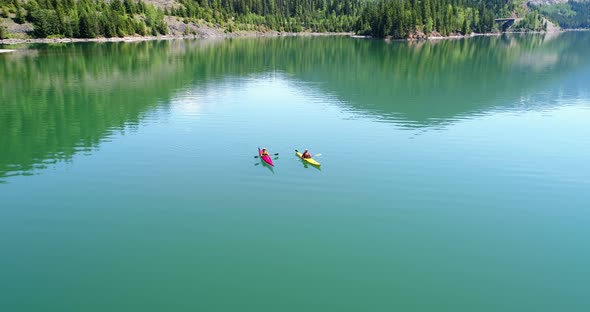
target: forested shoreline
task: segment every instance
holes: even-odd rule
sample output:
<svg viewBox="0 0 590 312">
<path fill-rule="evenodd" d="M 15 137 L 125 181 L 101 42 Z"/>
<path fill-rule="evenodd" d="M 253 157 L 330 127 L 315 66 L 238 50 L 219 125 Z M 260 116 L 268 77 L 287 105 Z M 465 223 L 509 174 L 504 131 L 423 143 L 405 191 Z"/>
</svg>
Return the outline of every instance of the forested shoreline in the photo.
<svg viewBox="0 0 590 312">
<path fill-rule="evenodd" d="M 520 17 L 515 29 L 523 31 L 544 31 L 547 26 L 540 13 L 545 11 L 550 17 L 552 12 L 541 7 L 530 10 L 511 0 L 315 0 L 176 0 L 159 7 L 151 3 L 140 0 L 0 0 L 0 16 L 18 24 L 31 23 L 34 30 L 27 32 L 30 38 L 107 38 L 133 36 L 155 36 L 169 34 L 169 21 L 180 23 L 185 35 L 191 34 L 189 25 L 206 25 L 229 33 L 241 31 L 265 32 L 269 31 L 288 32 L 348 32 L 380 38 L 402 39 L 407 38 L 426 38 L 432 36 L 467 35 L 473 33 L 497 33 L 501 30 L 495 19 L 502 17 Z M 0 24 L 0 39 L 11 38 L 5 25 Z M 566 19 L 557 13 L 552 16 L 562 25 L 575 18 Z M 587 23 L 577 21 L 577 25 L 588 27 Z M 581 5 L 572 3 L 570 7 L 576 8 Z"/>
<path fill-rule="evenodd" d="M 72 38 L 121 37 L 129 35 L 155 35 L 167 33 L 167 26 L 163 19 L 163 11 L 141 1 L 121 0 L 111 0 L 109 4 L 103 0 L 30 0 L 23 4 L 16 0 L 7 0 L 13 7 L 3 6 L 3 12 L 6 17 L 6 10 L 14 12 L 14 22 L 21 24 L 29 22 L 35 26 L 32 35 L 37 38 L 60 37 Z"/>
</svg>

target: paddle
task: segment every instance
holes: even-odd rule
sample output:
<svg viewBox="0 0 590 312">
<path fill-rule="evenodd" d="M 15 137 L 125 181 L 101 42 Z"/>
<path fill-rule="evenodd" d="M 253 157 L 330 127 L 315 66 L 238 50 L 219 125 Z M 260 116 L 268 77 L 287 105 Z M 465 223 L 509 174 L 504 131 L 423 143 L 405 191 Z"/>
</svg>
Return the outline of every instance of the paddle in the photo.
<svg viewBox="0 0 590 312">
<path fill-rule="evenodd" d="M 274 154 L 271 155 L 277 156 L 280 154 L 278 153 L 276 153 Z M 259 156 L 254 156 L 254 158 L 259 158 Z M 269 154 L 268 156 L 270 156 Z"/>
<path fill-rule="evenodd" d="M 312 156 L 314 157 L 323 156 L 321 155 L 323 154 L 319 153 Z M 295 152 L 300 152 L 297 150 L 295 150 Z"/>
</svg>

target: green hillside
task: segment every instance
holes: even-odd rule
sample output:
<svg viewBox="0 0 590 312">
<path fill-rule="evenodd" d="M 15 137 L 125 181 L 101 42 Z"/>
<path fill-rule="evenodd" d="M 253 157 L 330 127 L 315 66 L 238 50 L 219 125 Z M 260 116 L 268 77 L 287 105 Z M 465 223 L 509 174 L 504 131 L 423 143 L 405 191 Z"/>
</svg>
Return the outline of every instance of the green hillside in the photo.
<svg viewBox="0 0 590 312">
<path fill-rule="evenodd" d="M 590 28 L 590 2 L 569 1 L 569 2 L 550 5 L 543 5 L 535 6 L 536 9 L 563 28 L 567 29 L 584 28 Z"/>
<path fill-rule="evenodd" d="M 588 3 L 567 3 L 568 9 L 564 15 L 548 7 L 527 6 L 520 0 L 218 0 L 172 0 L 147 2 L 132 0 L 0 0 L 0 19 L 5 25 L 0 25 L 0 38 L 10 37 L 6 24 L 25 24 L 32 25 L 26 35 L 39 38 L 54 37 L 83 38 L 106 37 L 123 37 L 131 35 L 152 35 L 167 34 L 171 28 L 170 22 L 180 24 L 188 35 L 190 27 L 181 25 L 205 25 L 227 32 L 245 31 L 326 32 L 349 32 L 376 37 L 405 38 L 420 38 L 458 34 L 498 32 L 500 28 L 494 19 L 504 17 L 518 17 L 520 21 L 516 26 L 519 30 L 544 30 L 545 25 L 539 12 L 545 13 L 564 27 L 588 27 Z"/>
</svg>

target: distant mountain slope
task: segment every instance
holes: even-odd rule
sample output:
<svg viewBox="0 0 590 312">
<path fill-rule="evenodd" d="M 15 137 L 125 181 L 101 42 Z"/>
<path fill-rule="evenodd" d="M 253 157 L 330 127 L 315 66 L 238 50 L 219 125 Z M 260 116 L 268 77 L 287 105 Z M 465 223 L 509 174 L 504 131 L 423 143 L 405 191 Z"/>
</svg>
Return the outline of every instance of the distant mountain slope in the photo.
<svg viewBox="0 0 590 312">
<path fill-rule="evenodd" d="M 548 5 L 530 5 L 534 8 L 540 11 L 545 16 L 556 23 L 563 28 L 567 29 L 586 28 L 590 28 L 590 1 L 570 1 L 561 3 Z"/>
</svg>

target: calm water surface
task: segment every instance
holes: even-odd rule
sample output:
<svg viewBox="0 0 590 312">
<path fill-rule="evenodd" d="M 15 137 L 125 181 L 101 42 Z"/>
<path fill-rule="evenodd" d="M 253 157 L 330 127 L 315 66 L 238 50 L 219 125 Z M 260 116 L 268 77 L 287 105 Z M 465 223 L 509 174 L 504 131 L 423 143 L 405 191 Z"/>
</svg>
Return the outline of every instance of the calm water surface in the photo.
<svg viewBox="0 0 590 312">
<path fill-rule="evenodd" d="M 357 40 L 349 38 L 291 38 L 17 46 L 18 51 L 0 56 L 0 311 L 589 311 L 590 249 L 590 32 L 547 35 L 509 36 L 412 43 Z M 253 157 L 260 145 L 280 154 L 272 169 Z M 322 164 L 321 169 L 306 165 L 294 156 L 294 149 L 309 148 Z"/>
</svg>

